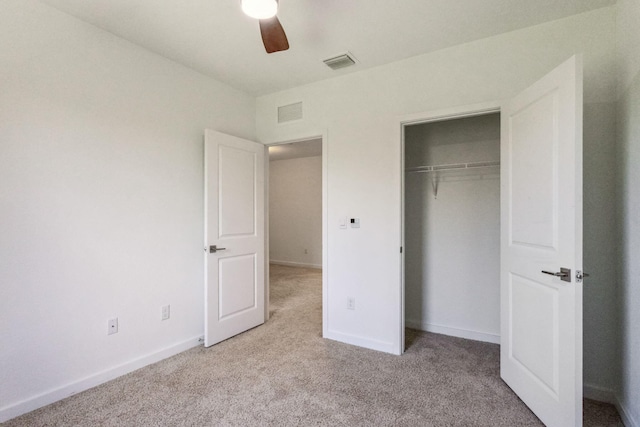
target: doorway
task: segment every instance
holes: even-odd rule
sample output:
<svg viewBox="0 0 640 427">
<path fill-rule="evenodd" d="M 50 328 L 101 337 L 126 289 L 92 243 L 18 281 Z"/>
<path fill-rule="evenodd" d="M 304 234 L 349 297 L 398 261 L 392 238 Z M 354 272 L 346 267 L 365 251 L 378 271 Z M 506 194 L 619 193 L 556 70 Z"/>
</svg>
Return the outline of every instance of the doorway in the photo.
<svg viewBox="0 0 640 427">
<path fill-rule="evenodd" d="M 405 284 L 405 324 L 408 328 L 500 344 L 500 116 L 499 111 L 406 125 L 404 129 L 404 164 Z"/>
<path fill-rule="evenodd" d="M 289 272 L 293 275 L 306 269 L 323 270 L 325 243 L 324 231 L 325 205 L 325 172 L 323 151 L 323 137 L 310 138 L 269 145 L 267 200 L 268 223 L 267 244 L 268 268 L 271 274 L 272 266 L 280 272 Z"/>
</svg>

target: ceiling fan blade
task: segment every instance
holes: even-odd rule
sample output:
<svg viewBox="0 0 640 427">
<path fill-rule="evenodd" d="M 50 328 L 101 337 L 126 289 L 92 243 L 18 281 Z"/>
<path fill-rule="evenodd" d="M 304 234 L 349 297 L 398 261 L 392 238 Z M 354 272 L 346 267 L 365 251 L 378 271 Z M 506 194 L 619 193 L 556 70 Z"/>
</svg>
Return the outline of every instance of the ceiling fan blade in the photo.
<svg viewBox="0 0 640 427">
<path fill-rule="evenodd" d="M 259 20 L 260 30 L 264 46 L 268 54 L 289 49 L 289 44 L 284 30 L 277 17 L 275 16 L 272 18 Z"/>
</svg>

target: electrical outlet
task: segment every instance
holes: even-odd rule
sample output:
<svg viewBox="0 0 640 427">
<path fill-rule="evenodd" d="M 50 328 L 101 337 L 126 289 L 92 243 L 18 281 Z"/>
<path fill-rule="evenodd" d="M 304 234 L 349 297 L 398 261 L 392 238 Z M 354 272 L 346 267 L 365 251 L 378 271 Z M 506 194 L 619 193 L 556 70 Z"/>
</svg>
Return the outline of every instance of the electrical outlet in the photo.
<svg viewBox="0 0 640 427">
<path fill-rule="evenodd" d="M 113 318 L 108 321 L 108 335 L 118 333 L 118 318 Z"/>
<path fill-rule="evenodd" d="M 162 307 L 162 313 L 161 320 L 166 320 L 170 318 L 170 305 L 166 305 Z"/>
<path fill-rule="evenodd" d="M 355 310 L 355 298 L 353 297 L 347 297 L 347 309 L 351 310 Z"/>
</svg>

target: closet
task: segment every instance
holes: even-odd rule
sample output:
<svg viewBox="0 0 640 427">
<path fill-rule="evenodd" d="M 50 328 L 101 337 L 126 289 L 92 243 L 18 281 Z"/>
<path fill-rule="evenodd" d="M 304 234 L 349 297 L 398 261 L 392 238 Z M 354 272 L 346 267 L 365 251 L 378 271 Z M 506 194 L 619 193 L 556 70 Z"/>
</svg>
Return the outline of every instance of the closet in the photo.
<svg viewBox="0 0 640 427">
<path fill-rule="evenodd" d="M 405 126 L 404 142 L 405 162 L 405 192 L 404 197 L 405 229 L 405 325 L 411 328 L 478 340 L 499 343 L 500 324 L 500 113 L 482 115 Z"/>
</svg>

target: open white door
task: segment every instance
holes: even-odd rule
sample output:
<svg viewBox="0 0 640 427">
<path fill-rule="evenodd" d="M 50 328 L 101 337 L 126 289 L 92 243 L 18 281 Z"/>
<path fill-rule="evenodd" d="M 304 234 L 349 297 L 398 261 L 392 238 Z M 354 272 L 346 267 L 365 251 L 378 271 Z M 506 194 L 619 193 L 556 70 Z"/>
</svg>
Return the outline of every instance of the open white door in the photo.
<svg viewBox="0 0 640 427">
<path fill-rule="evenodd" d="M 205 137 L 205 346 L 210 346 L 259 325 L 264 323 L 264 250 L 264 145 L 206 129 Z"/>
<path fill-rule="evenodd" d="M 582 269 L 582 57 L 573 57 L 513 99 L 502 110 L 501 264 L 501 377 L 547 426 L 582 426 L 582 281 L 580 276 Z"/>
</svg>

